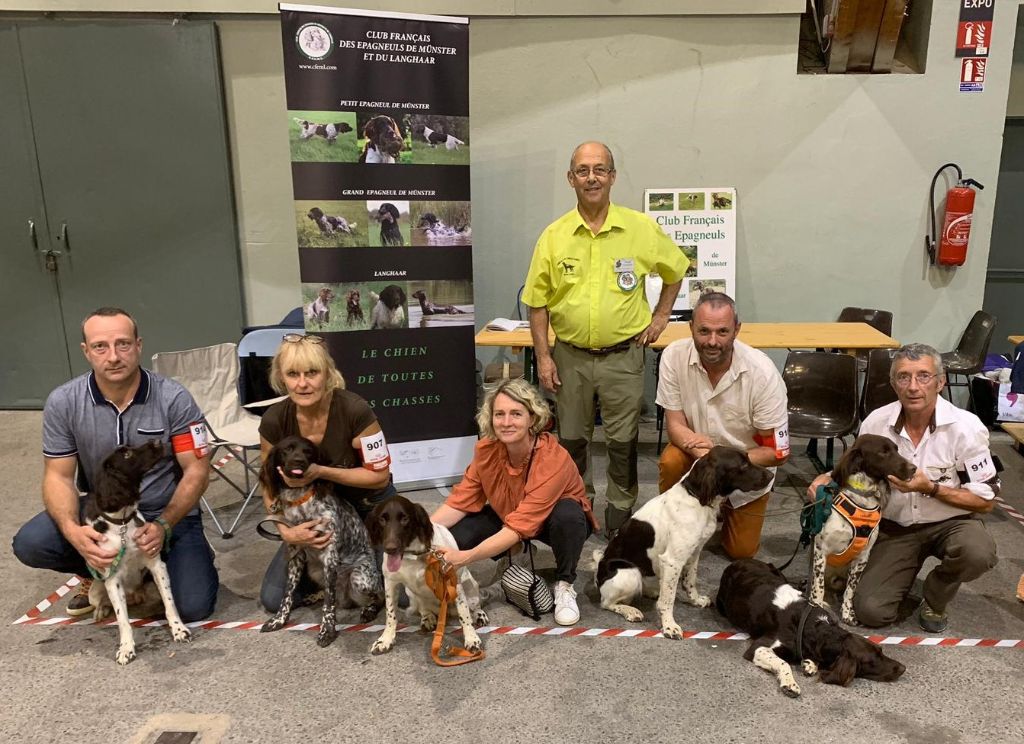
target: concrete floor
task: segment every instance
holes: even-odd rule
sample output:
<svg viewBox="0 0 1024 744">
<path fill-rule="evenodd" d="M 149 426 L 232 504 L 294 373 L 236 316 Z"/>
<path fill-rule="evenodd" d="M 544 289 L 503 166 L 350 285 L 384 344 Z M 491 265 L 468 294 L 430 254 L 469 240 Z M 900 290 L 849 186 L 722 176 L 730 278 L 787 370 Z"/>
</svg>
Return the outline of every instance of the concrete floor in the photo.
<svg viewBox="0 0 1024 744">
<path fill-rule="evenodd" d="M 905 676 L 893 685 L 856 680 L 848 689 L 801 681 L 803 696 L 795 701 L 781 696 L 773 677 L 742 660 L 745 642 L 649 639 L 484 635 L 487 660 L 453 669 L 436 668 L 429 659 L 429 637 L 402 633 L 392 653 L 374 658 L 367 652 L 377 633 L 343 632 L 328 650 L 316 648 L 313 633 L 199 629 L 191 646 L 172 645 L 166 628 L 138 628 L 139 658 L 124 669 L 113 663 L 117 631 L 112 627 L 10 625 L 67 578 L 22 567 L 6 549 L 0 559 L 0 687 L 6 695 L 0 714 L 0 742 L 154 742 L 160 730 L 201 730 L 203 742 L 381 741 L 528 742 L 598 741 L 647 742 L 986 742 L 1024 741 L 1024 649 L 890 646 L 887 652 L 908 665 Z M 1024 607 L 1013 595 L 1024 565 L 1024 527 L 998 508 L 986 521 L 1000 548 L 1000 565 L 962 590 L 952 606 L 949 638 L 1024 639 Z M 40 413 L 0 411 L 0 500 L 8 506 L 0 525 L 0 540 L 7 546 L 17 528 L 40 508 Z M 242 520 L 236 539 L 225 541 L 210 531 L 222 583 L 215 621 L 263 621 L 255 600 L 262 574 L 276 545 L 255 535 L 255 510 Z M 597 607 L 590 548 L 603 544 L 593 537 L 585 550 L 578 583 L 583 628 L 622 628 L 626 621 Z M 792 552 L 799 529 L 795 513 L 768 519 L 759 557 L 781 564 Z M 994 435 L 994 450 L 1006 465 L 1003 497 L 1024 513 L 1024 461 L 1001 435 Z M 769 511 L 787 511 L 801 506 L 794 484 L 807 483 L 812 471 L 807 459 L 799 454 L 785 467 Z M 640 471 L 642 501 L 654 496 L 657 471 L 654 426 L 643 426 Z M 715 611 L 678 603 L 675 616 L 685 630 L 729 630 Z M 726 561 L 713 537 L 700 566 L 702 589 L 713 594 Z M 487 607 L 494 625 L 538 626 L 498 599 Z M 411 495 L 430 508 L 444 497 L 435 489 Z M 912 620 L 884 632 L 888 635 L 921 635 Z M 220 503 L 234 500 L 225 486 L 213 482 L 209 493 Z M 295 622 L 317 622 L 317 611 L 303 607 L 292 616 Z M 803 578 L 806 563 L 799 558 L 788 573 L 794 581 Z M 541 547 L 539 569 L 553 568 L 551 552 Z M 643 627 L 654 627 L 653 605 L 646 603 Z M 603 446 L 595 447 L 596 470 L 604 468 Z M 338 622 L 356 622 L 354 611 L 341 611 Z M 63 601 L 46 614 L 61 617 Z M 481 566 L 477 576 L 489 577 L 491 566 Z M 604 473 L 595 474 L 600 494 Z M 549 615 L 539 625 L 554 625 Z"/>
</svg>

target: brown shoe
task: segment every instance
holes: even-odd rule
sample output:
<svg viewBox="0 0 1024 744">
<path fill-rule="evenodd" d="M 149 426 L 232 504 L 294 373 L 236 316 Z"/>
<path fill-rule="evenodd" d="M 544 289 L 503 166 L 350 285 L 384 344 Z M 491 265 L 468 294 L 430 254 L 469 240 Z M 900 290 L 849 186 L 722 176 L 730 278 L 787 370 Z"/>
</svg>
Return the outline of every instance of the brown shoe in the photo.
<svg viewBox="0 0 1024 744">
<path fill-rule="evenodd" d="M 80 579 L 77 592 L 68 603 L 66 609 L 66 614 L 72 617 L 76 617 L 93 613 L 95 608 L 91 603 L 89 599 L 89 593 L 92 583 L 92 579 Z"/>
</svg>

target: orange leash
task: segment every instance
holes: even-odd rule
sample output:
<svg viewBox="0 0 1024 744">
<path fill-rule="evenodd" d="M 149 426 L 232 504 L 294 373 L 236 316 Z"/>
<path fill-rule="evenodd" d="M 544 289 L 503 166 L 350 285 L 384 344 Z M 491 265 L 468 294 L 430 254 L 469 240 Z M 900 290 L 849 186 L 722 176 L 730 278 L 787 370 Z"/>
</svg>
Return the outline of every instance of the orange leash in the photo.
<svg viewBox="0 0 1024 744">
<path fill-rule="evenodd" d="M 472 652 L 462 646 L 452 643 L 445 643 L 444 637 L 447 618 L 448 605 L 456 601 L 458 581 L 455 568 L 445 560 L 442 554 L 432 550 L 425 555 L 425 582 L 438 599 L 440 606 L 437 622 L 431 646 L 431 657 L 438 666 L 455 666 L 481 660 L 486 657 L 483 650 Z"/>
</svg>

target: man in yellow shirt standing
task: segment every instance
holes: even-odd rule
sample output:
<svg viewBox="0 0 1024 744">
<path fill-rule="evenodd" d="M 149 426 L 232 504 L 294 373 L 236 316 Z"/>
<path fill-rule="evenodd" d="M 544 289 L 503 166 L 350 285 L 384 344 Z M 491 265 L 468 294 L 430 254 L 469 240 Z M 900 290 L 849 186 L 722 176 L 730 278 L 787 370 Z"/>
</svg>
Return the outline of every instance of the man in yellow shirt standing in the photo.
<svg viewBox="0 0 1024 744">
<path fill-rule="evenodd" d="M 582 476 L 587 468 L 587 449 L 593 433 L 595 392 L 600 402 L 608 456 L 605 525 L 609 537 L 628 519 L 637 496 L 637 441 L 639 417 L 643 399 L 644 349 L 663 333 L 689 261 L 652 220 L 639 212 L 610 203 L 610 192 L 616 176 L 613 155 L 605 144 L 587 141 L 574 149 L 567 177 L 578 198 L 577 206 L 544 229 L 535 248 L 521 300 L 530 307 L 530 323 L 540 383 L 556 394 L 561 444 L 569 451 Z M 647 273 L 658 273 L 664 284 L 653 316 L 643 291 Z M 548 344 L 549 322 L 557 338 L 553 349 Z"/>
</svg>

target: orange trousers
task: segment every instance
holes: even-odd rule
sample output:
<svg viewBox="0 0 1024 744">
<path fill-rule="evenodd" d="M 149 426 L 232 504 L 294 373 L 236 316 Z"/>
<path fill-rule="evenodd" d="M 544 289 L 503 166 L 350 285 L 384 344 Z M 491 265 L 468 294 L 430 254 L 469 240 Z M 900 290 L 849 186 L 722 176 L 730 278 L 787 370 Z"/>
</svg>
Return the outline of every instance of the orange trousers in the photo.
<svg viewBox="0 0 1024 744">
<path fill-rule="evenodd" d="M 757 553 L 767 504 L 770 496 L 770 492 L 752 502 L 736 509 L 727 500 L 722 507 L 724 518 L 721 534 L 721 543 L 728 556 L 733 559 L 753 557 Z M 694 459 L 670 442 L 659 456 L 659 493 L 663 493 L 680 481 L 682 477 L 692 466 Z"/>
</svg>

